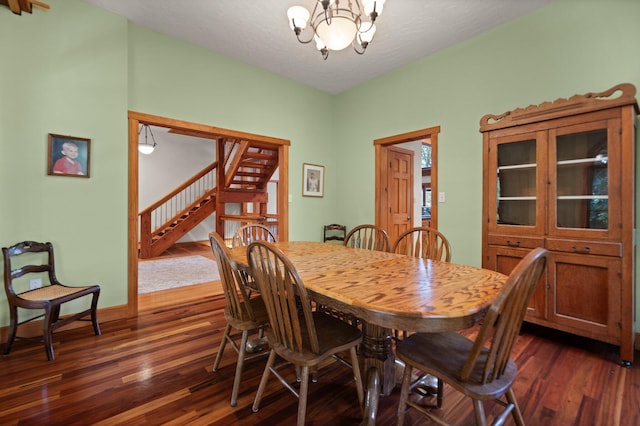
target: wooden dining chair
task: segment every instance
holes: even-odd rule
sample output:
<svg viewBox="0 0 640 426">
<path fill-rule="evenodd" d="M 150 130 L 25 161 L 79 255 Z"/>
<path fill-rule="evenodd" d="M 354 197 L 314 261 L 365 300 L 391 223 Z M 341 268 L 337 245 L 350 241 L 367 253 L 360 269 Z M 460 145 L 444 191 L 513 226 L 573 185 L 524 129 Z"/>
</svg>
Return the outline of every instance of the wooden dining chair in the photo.
<svg viewBox="0 0 640 426">
<path fill-rule="evenodd" d="M 332 241 L 337 241 L 342 242 L 345 240 L 346 232 L 346 226 L 339 224 L 333 224 L 325 225 L 323 229 L 323 242 Z"/>
<path fill-rule="evenodd" d="M 232 238 L 232 247 L 247 246 L 254 241 L 262 240 L 272 242 L 276 242 L 277 240 L 273 232 L 266 226 L 259 224 L 248 224 L 239 228 L 234 234 Z"/>
<path fill-rule="evenodd" d="M 239 228 L 234 234 L 232 238 L 232 247 L 247 246 L 254 241 L 262 240 L 272 242 L 276 242 L 277 240 L 275 236 L 271 230 L 265 226 L 260 224 L 248 224 Z M 251 291 L 257 291 L 257 286 L 252 276 L 245 271 L 240 271 L 244 283 L 251 295 Z"/>
<path fill-rule="evenodd" d="M 391 251 L 395 253 L 428 259 L 449 262 L 451 261 L 451 250 L 449 242 L 443 234 L 433 228 L 423 227 L 416 227 L 403 232 L 394 243 Z"/>
<path fill-rule="evenodd" d="M 25 241 L 2 249 L 4 264 L 4 282 L 6 295 L 9 306 L 10 323 L 7 341 L 4 350 L 5 355 L 9 354 L 15 340 L 18 326 L 33 320 L 43 317 L 43 337 L 46 354 L 49 361 L 55 360 L 53 345 L 53 331 L 73 321 L 82 320 L 90 316 L 95 335 L 101 334 L 97 316 L 97 308 L 100 291 L 100 285 L 94 285 L 79 287 L 66 286 L 59 281 L 56 275 L 53 244 L 49 242 L 44 243 L 32 241 Z M 63 304 L 89 295 L 92 297 L 90 307 L 79 312 L 65 317 L 60 317 L 60 309 Z M 20 322 L 18 318 L 18 309 L 43 310 L 45 313 Z M 37 280 L 42 286 L 38 288 L 31 289 L 31 283 Z"/>
<path fill-rule="evenodd" d="M 348 247 L 360 248 L 388 252 L 390 249 L 390 241 L 386 230 L 374 225 L 368 224 L 364 224 L 355 227 L 348 233 L 344 241 L 344 245 Z"/>
<path fill-rule="evenodd" d="M 418 410 L 439 424 L 446 424 L 445 420 L 433 409 L 442 407 L 442 381 L 473 400 L 476 424 L 485 426 L 486 422 L 483 400 L 495 400 L 505 408 L 496 418 L 493 424 L 502 424 L 511 413 L 517 425 L 524 425 L 522 415 L 511 387 L 516 377 L 517 365 L 509 358 L 522 324 L 529 300 L 542 276 L 548 260 L 549 252 L 542 248 L 536 248 L 526 255 L 514 269 L 507 279 L 501 292 L 493 302 L 483 320 L 477 336 L 473 341 L 455 332 L 427 333 L 416 333 L 399 342 L 396 347 L 396 356 L 407 365 L 404 372 L 397 417 L 399 426 L 403 424 L 407 405 Z M 415 368 L 439 379 L 439 393 L 436 405 L 428 407 L 412 402 L 409 398 L 411 368 Z M 506 396 L 506 401 L 501 400 L 502 396 Z"/>
<path fill-rule="evenodd" d="M 244 285 L 244 280 L 235 263 L 231 259 L 228 249 L 219 233 L 211 232 L 209 236 L 211 246 L 219 271 L 220 279 L 226 301 L 224 316 L 227 323 L 213 367 L 214 372 L 218 370 L 226 344 L 229 343 L 237 353 L 236 371 L 232 391 L 230 405 L 234 408 L 237 404 L 237 400 L 244 362 L 262 356 L 266 356 L 267 351 L 249 354 L 247 350 L 248 338 L 251 332 L 259 331 L 258 335 L 262 338 L 262 330 L 268 323 L 267 313 L 262 298 L 249 296 Z M 232 329 L 237 330 L 241 333 L 232 333 Z M 253 347 L 260 347 L 259 343 Z"/>
<path fill-rule="evenodd" d="M 277 377 L 282 384 L 299 398 L 297 424 L 303 425 L 305 420 L 310 370 L 318 367 L 327 359 L 343 351 L 349 351 L 351 368 L 354 376 L 359 404 L 362 410 L 363 396 L 363 387 L 356 350 L 362 339 L 362 333 L 358 328 L 326 314 L 311 309 L 311 301 L 303 282 L 294 266 L 284 253 L 273 244 L 258 240 L 248 247 L 248 261 L 267 309 L 270 325 L 266 332 L 271 351 L 253 405 L 253 411 L 257 412 L 270 375 Z M 283 365 L 275 366 L 276 357 L 284 358 L 285 364 L 293 364 L 300 372 L 300 387 L 297 393 L 277 370 Z"/>
<path fill-rule="evenodd" d="M 391 252 L 399 254 L 404 254 L 409 256 L 441 261 L 450 262 L 451 258 L 451 250 L 449 242 L 443 234 L 433 228 L 425 227 L 414 227 L 400 234 L 392 246 Z M 398 340 L 407 336 L 408 330 L 393 330 L 393 339 Z"/>
</svg>

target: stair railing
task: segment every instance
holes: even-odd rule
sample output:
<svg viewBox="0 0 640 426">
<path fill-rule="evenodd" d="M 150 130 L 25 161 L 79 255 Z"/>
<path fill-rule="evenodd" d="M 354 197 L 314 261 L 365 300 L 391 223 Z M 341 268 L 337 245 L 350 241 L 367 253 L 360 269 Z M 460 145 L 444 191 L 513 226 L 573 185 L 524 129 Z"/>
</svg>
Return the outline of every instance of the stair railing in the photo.
<svg viewBox="0 0 640 426">
<path fill-rule="evenodd" d="M 140 240 L 142 244 L 150 243 L 152 236 L 155 232 L 168 226 L 183 214 L 188 207 L 203 197 L 209 192 L 216 187 L 216 177 L 217 161 L 216 161 L 199 172 L 188 180 L 184 182 L 165 196 L 143 210 L 139 213 L 140 235 Z"/>
</svg>

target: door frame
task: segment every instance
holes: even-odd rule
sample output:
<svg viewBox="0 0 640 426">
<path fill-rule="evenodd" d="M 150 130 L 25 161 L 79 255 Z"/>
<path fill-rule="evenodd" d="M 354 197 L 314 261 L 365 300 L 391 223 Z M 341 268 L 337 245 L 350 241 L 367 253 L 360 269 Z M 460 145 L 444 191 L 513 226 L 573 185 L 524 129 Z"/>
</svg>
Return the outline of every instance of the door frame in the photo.
<svg viewBox="0 0 640 426">
<path fill-rule="evenodd" d="M 145 124 L 174 129 L 183 134 L 214 139 L 221 137 L 244 139 L 263 142 L 278 147 L 279 175 L 278 193 L 279 239 L 283 241 L 288 241 L 288 199 L 289 187 L 288 156 L 289 140 L 264 136 L 231 130 L 175 119 L 132 111 L 128 111 L 128 127 L 129 131 L 128 140 L 128 215 L 128 295 L 127 310 L 130 317 L 138 314 L 138 244 L 139 232 L 138 228 L 139 196 L 138 189 L 139 177 L 138 144 L 138 130 L 140 124 Z"/>
<path fill-rule="evenodd" d="M 375 224 L 382 227 L 387 221 L 387 213 L 389 210 L 388 199 L 385 195 L 384 190 L 386 184 L 388 167 L 386 166 L 388 157 L 388 148 L 395 145 L 407 142 L 429 139 L 431 144 L 432 154 L 431 191 L 431 227 L 437 230 L 438 218 L 438 174 L 437 170 L 438 136 L 440 132 L 440 126 L 427 128 L 374 140 L 375 158 Z"/>
</svg>

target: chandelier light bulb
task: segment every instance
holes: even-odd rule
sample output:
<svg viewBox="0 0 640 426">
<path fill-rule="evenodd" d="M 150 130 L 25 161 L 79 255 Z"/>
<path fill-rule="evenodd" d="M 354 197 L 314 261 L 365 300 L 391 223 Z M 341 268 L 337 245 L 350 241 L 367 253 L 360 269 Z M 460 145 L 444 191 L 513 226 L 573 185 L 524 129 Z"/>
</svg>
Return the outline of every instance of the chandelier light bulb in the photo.
<svg viewBox="0 0 640 426">
<path fill-rule="evenodd" d="M 372 40 L 376 30 L 376 25 L 371 22 L 363 22 L 360 27 L 360 30 L 358 34 L 358 40 L 360 44 L 366 43 L 370 43 Z"/>
<path fill-rule="evenodd" d="M 308 10 L 302 6 L 292 6 L 287 10 L 287 15 L 289 22 L 290 28 L 295 31 L 296 27 L 301 30 L 305 29 L 309 20 L 310 14 Z"/>
<path fill-rule="evenodd" d="M 141 144 L 138 144 L 138 149 L 141 154 L 147 155 L 151 154 L 154 150 L 155 147 L 152 145 L 143 143 L 139 143 Z"/>
<path fill-rule="evenodd" d="M 316 44 L 316 48 L 319 50 L 326 48 L 326 46 L 322 40 L 316 35 L 314 35 L 314 40 Z"/>
</svg>

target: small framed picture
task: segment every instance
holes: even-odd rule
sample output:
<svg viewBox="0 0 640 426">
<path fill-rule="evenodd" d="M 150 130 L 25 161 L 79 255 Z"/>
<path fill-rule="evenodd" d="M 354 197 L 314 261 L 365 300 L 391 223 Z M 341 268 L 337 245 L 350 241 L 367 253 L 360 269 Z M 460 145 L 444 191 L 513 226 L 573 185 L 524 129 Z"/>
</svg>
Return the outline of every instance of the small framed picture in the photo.
<svg viewBox="0 0 640 426">
<path fill-rule="evenodd" d="M 306 196 L 323 197 L 324 193 L 324 166 L 303 163 L 303 188 L 302 195 Z"/>
<path fill-rule="evenodd" d="M 90 178 L 90 139 L 52 134 L 48 134 L 48 157 L 47 174 L 54 176 L 65 176 L 86 178 Z"/>
</svg>

